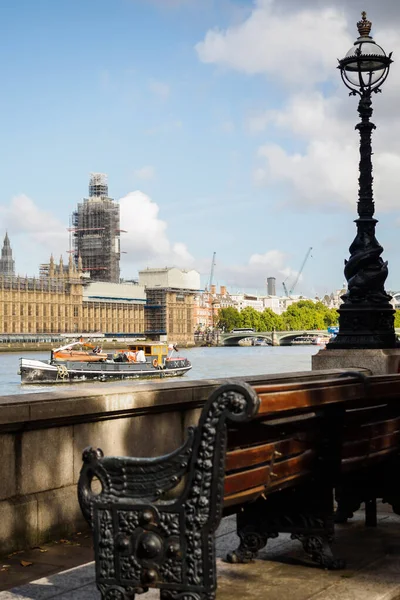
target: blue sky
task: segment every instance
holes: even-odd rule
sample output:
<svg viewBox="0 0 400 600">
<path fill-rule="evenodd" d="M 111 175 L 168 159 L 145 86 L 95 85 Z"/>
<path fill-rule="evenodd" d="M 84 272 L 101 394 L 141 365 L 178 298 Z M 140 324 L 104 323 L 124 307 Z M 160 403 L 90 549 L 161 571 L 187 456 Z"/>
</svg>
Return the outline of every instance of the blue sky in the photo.
<svg viewBox="0 0 400 600">
<path fill-rule="evenodd" d="M 338 55 L 345 54 L 356 36 L 355 22 L 365 5 L 348 9 L 339 2 L 188 0 L 8 0 L 0 5 L 1 66 L 0 125 L 1 229 L 8 230 L 19 274 L 37 274 L 39 264 L 67 252 L 69 215 L 86 193 L 90 171 L 108 173 L 110 195 L 121 203 L 122 228 L 127 230 L 122 239 L 122 269 L 124 277 L 134 277 L 142 267 L 173 265 L 198 269 L 207 281 L 213 251 L 217 252 L 215 281 L 231 289 L 264 292 L 266 277 L 275 275 L 279 292 L 282 280 L 293 281 L 309 246 L 314 247 L 296 291 L 306 294 L 327 294 L 343 285 L 343 262 L 355 232 L 352 220 L 356 217 L 357 169 L 356 100 L 348 98 L 335 66 Z M 390 271 L 387 288 L 400 289 L 400 265 L 397 260 L 398 214 L 396 188 L 400 162 L 399 127 L 396 98 L 400 77 L 395 63 L 383 93 L 374 103 L 377 131 L 374 139 L 378 240 L 384 245 Z M 398 33 L 392 29 L 388 13 L 400 10 L 389 0 L 370 19 L 376 18 L 376 39 L 390 51 L 400 46 Z"/>
</svg>

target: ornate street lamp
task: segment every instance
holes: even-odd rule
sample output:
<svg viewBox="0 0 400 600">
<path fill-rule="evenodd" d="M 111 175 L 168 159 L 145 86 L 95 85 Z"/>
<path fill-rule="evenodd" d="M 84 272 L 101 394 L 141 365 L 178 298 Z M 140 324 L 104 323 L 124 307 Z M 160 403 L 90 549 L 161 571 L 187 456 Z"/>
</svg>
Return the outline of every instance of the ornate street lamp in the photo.
<svg viewBox="0 0 400 600">
<path fill-rule="evenodd" d="M 387 77 L 391 62 L 391 53 L 387 56 L 384 50 L 370 36 L 371 24 L 363 11 L 362 20 L 357 23 L 359 36 L 354 45 L 343 59 L 339 60 L 339 67 L 343 82 L 351 90 L 350 95 L 359 95 L 358 112 L 362 121 L 355 126 L 360 133 L 359 189 L 357 209 L 359 217 L 355 221 L 358 233 L 349 249 L 350 257 L 345 263 L 344 273 L 348 284 L 348 290 L 342 297 L 344 302 L 339 309 L 339 332 L 336 338 L 327 345 L 328 349 L 351 348 L 359 349 L 374 348 L 384 349 L 398 347 L 394 327 L 394 309 L 390 303 L 391 297 L 384 289 L 384 283 L 388 274 L 387 262 L 383 261 L 381 257 L 383 249 L 375 237 L 375 228 L 377 221 L 374 217 L 374 206 L 372 185 L 371 136 L 375 126 L 370 120 L 372 115 L 371 98 L 372 93 L 381 92 L 381 87 Z"/>
</svg>

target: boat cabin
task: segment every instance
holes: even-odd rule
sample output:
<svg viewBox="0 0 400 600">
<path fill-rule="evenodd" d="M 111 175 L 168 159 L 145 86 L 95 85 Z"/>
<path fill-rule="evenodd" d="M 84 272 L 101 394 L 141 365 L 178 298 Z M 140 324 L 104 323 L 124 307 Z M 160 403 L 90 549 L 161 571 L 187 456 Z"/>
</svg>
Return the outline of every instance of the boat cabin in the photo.
<svg viewBox="0 0 400 600">
<path fill-rule="evenodd" d="M 158 365 L 162 365 L 168 353 L 168 345 L 161 343 L 141 343 L 133 344 L 129 344 L 128 348 L 132 352 L 137 352 L 141 350 L 144 352 L 146 359 L 151 359 L 152 362 L 156 360 Z"/>
</svg>

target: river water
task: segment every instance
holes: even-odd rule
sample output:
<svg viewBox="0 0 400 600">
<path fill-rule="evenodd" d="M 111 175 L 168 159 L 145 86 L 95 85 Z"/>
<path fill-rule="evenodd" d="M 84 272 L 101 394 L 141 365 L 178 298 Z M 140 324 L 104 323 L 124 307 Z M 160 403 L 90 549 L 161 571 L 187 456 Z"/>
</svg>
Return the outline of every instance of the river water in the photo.
<svg viewBox="0 0 400 600">
<path fill-rule="evenodd" d="M 320 350 L 318 346 L 284 346 L 280 347 L 260 346 L 239 346 L 235 347 L 200 347 L 179 350 L 179 354 L 188 358 L 192 363 L 193 369 L 183 377 L 186 379 L 197 379 L 290 372 L 311 370 L 311 356 Z M 101 389 L 102 382 L 93 382 L 61 385 L 20 385 L 20 378 L 18 374 L 20 354 L 16 353 L 0 353 L 0 395 L 20 394 L 59 389 L 83 389 L 89 385 L 93 388 L 94 383 Z M 23 356 L 35 359 L 49 359 L 49 352 L 25 352 Z M 121 382 L 117 385 L 132 385 L 133 381 L 128 382 Z"/>
</svg>

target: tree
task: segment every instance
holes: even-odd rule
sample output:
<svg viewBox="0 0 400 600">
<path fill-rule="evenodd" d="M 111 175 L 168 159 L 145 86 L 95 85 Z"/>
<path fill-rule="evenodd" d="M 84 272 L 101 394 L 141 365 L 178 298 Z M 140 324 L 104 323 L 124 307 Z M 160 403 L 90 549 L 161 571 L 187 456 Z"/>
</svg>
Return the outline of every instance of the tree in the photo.
<svg viewBox="0 0 400 600">
<path fill-rule="evenodd" d="M 261 313 L 252 307 L 247 307 L 240 312 L 236 309 L 232 307 L 220 309 L 218 313 L 218 326 L 222 329 L 228 332 L 236 328 L 251 328 L 258 332 L 262 331 L 303 330 L 307 330 L 326 329 L 330 326 L 338 324 L 338 313 L 336 309 L 330 309 L 320 301 L 315 303 L 309 300 L 301 300 L 290 305 L 282 315 L 278 315 L 268 308 Z M 400 327 L 400 311 L 397 311 L 396 316 L 395 326 Z"/>
<path fill-rule="evenodd" d="M 284 329 L 284 325 L 283 322 L 282 317 L 274 312 L 270 308 L 266 308 L 261 314 L 262 326 L 262 331 L 272 331 L 274 330 L 279 331 Z"/>
<path fill-rule="evenodd" d="M 242 310 L 240 314 L 241 320 L 241 327 L 246 328 L 251 328 L 257 331 L 263 331 L 263 322 L 261 317 L 261 313 L 252 307 L 247 307 Z"/>
<path fill-rule="evenodd" d="M 217 324 L 218 328 L 228 332 L 235 328 L 241 327 L 241 319 L 240 314 L 238 310 L 232 307 L 227 307 L 219 309 L 217 317 Z"/>
<path fill-rule="evenodd" d="M 282 315 L 282 319 L 285 325 L 285 328 L 291 330 L 306 330 L 325 329 L 330 326 L 338 323 L 338 312 L 334 309 L 329 309 L 321 302 L 315 303 L 309 300 L 302 300 L 292 304 L 288 308 Z"/>
</svg>

